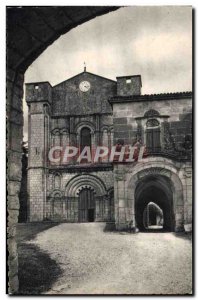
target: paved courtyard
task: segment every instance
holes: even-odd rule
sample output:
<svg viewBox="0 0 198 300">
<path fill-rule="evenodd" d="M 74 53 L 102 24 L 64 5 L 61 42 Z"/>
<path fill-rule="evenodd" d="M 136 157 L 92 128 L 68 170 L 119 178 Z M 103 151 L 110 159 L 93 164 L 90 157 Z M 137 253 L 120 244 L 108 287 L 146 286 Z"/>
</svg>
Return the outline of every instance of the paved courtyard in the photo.
<svg viewBox="0 0 198 300">
<path fill-rule="evenodd" d="M 58 277 L 51 287 L 46 293 L 49 294 L 187 294 L 191 293 L 192 273 L 191 267 L 192 253 L 190 240 L 181 236 L 177 236 L 173 233 L 142 233 L 134 234 L 103 231 L 104 223 L 68 224 L 64 223 L 46 230 L 38 234 L 35 239 L 31 240 L 27 243 L 33 243 L 55 260 L 62 270 L 62 275 Z"/>
</svg>

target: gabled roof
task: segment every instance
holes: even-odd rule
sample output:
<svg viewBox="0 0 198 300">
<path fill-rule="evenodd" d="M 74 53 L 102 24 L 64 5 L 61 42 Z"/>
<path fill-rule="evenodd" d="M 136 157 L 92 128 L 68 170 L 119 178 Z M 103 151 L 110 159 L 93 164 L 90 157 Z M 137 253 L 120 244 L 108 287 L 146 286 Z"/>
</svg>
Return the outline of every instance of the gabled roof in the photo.
<svg viewBox="0 0 198 300">
<path fill-rule="evenodd" d="M 111 82 L 115 83 L 117 82 L 108 78 L 106 78 L 102 76 L 95 74 L 85 71 L 82 72 L 70 78 L 68 78 L 68 79 L 61 82 L 53 86 L 54 87 L 55 87 L 61 84 L 77 77 L 86 73 L 87 74 L 97 77 L 102 79 L 107 80 Z"/>
</svg>

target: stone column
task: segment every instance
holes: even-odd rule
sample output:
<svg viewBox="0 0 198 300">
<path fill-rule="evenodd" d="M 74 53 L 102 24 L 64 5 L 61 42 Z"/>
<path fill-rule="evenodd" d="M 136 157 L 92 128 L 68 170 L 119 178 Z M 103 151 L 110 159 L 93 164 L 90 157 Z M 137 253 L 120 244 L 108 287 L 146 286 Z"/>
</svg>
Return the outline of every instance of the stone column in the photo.
<svg viewBox="0 0 198 300">
<path fill-rule="evenodd" d="M 121 230 L 127 229 L 127 210 L 128 210 L 127 206 L 125 182 L 126 180 L 125 170 L 123 166 L 120 164 L 116 164 L 118 165 L 114 165 L 114 193 L 115 213 L 115 217 L 116 229 Z"/>
<path fill-rule="evenodd" d="M 96 147 L 96 139 L 95 132 L 91 132 L 91 150 L 92 162 L 93 160 L 95 155 Z"/>
<path fill-rule="evenodd" d="M 185 171 L 185 187 L 183 187 L 184 192 L 185 190 L 186 196 L 184 200 L 184 225 L 185 231 L 191 231 L 192 229 L 192 167 L 190 162 L 186 164 Z"/>
<path fill-rule="evenodd" d="M 104 146 L 108 148 L 109 146 L 109 138 L 108 140 L 109 137 L 107 129 L 104 129 L 103 132 L 103 136 L 102 140 L 103 142 L 102 146 Z M 108 154 L 106 157 L 102 158 L 102 162 L 108 162 Z"/>
<path fill-rule="evenodd" d="M 16 232 L 16 225 L 18 222 L 19 206 L 19 202 L 18 195 L 20 190 L 21 180 L 22 164 L 21 166 L 22 150 L 23 128 L 23 113 L 22 108 L 23 88 L 23 84 L 24 78 L 23 74 L 13 72 L 10 68 L 7 71 L 7 91 L 6 95 L 7 99 L 6 107 L 7 115 L 7 194 L 7 209 L 8 213 L 7 222 L 7 234 L 8 256 L 8 290 L 9 294 L 16 294 L 18 290 L 18 257 L 17 246 L 15 238 Z"/>
</svg>

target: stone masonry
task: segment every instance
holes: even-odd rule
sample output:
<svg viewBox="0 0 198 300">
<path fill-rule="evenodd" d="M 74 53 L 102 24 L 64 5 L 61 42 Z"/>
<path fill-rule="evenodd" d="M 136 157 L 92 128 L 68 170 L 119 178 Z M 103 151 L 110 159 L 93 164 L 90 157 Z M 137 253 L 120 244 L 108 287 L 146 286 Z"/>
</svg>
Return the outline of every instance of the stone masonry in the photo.
<svg viewBox="0 0 198 300">
<path fill-rule="evenodd" d="M 185 230 L 192 222 L 192 170 L 191 166 L 192 136 L 192 94 L 189 92 L 152 95 L 141 95 L 141 75 L 117 77 L 117 81 L 113 81 L 85 71 L 53 87 L 47 82 L 27 83 L 26 88 L 26 98 L 29 108 L 29 155 L 28 178 L 29 200 L 29 221 L 56 220 L 68 222 L 90 221 L 88 217 L 81 219 L 81 208 L 82 194 L 88 193 L 83 197 L 94 197 L 94 221 L 101 221 L 114 222 L 118 230 L 127 229 L 129 223 L 143 230 L 143 213 L 147 203 L 154 201 L 164 213 L 164 226 L 167 230 L 176 231 Z M 90 145 L 94 148 L 100 145 L 110 146 L 121 144 L 125 146 L 145 147 L 143 159 L 129 163 L 111 162 L 107 160 L 96 163 L 77 164 L 75 160 L 65 166 L 61 162 L 54 164 L 48 161 L 47 154 L 51 146 L 75 146 L 80 148 L 83 128 L 87 128 L 90 132 Z M 90 86 L 87 91 L 82 91 L 80 85 L 85 82 Z"/>
<path fill-rule="evenodd" d="M 16 294 L 18 290 L 18 270 L 17 247 L 15 239 L 15 227 L 18 220 L 18 214 L 19 206 L 18 195 L 21 177 L 21 146 L 23 135 L 23 119 L 22 104 L 23 92 L 24 72 L 32 63 L 46 48 L 63 34 L 75 27 L 95 17 L 117 9 L 120 7 L 109 6 L 103 7 L 36 7 L 7 7 L 7 63 L 6 90 L 7 134 L 7 186 L 8 196 L 7 200 L 8 218 L 7 230 L 8 234 L 8 247 L 9 255 L 8 259 L 9 275 L 9 285 L 8 292 L 11 294 Z"/>
<path fill-rule="evenodd" d="M 62 34 L 67 32 L 76 26 L 99 15 L 100 15 L 119 8 L 117 7 L 45 7 L 36 8 L 31 7 L 8 7 L 7 14 L 7 156 L 8 160 L 7 169 L 7 184 L 8 197 L 7 201 L 8 213 L 8 246 L 9 256 L 8 260 L 9 274 L 9 293 L 16 294 L 18 289 L 18 277 L 17 248 L 15 238 L 15 226 L 18 220 L 18 212 L 19 208 L 18 195 L 20 189 L 21 171 L 21 149 L 23 120 L 22 105 L 24 72 L 41 53 Z M 183 120 L 186 125 L 182 128 L 182 123 L 177 120 L 173 120 L 172 129 L 176 138 L 176 144 L 184 146 L 181 150 L 182 154 L 181 158 L 181 162 L 177 162 L 178 159 L 172 159 L 172 164 L 165 168 L 172 169 L 172 175 L 168 177 L 177 183 L 174 188 L 180 195 L 182 187 L 185 211 L 185 220 L 184 224 L 189 224 L 192 219 L 192 211 L 190 208 L 192 204 L 192 180 L 191 149 L 192 143 L 191 134 L 184 136 L 183 131 L 184 127 L 187 129 L 187 124 L 185 120 Z M 164 157 L 168 155 L 164 153 L 160 159 L 161 164 L 159 169 L 153 162 L 151 169 L 159 172 L 165 166 Z M 131 186 L 138 181 L 143 165 L 135 171 L 135 177 L 130 181 Z M 168 99 L 174 96 L 168 94 L 159 96 L 159 95 L 146 96 L 144 99 L 151 99 L 166 98 Z M 121 178 L 122 170 L 116 171 L 114 177 Z M 177 168 L 177 176 L 174 168 L 175 164 Z M 191 93 L 188 93 L 187 99 L 191 97 Z M 169 138 L 167 144 L 174 140 Z M 178 176 L 182 175 L 179 182 Z M 179 93 L 182 97 L 185 93 Z M 185 106 L 182 114 L 185 113 Z M 143 175 L 148 176 L 147 172 Z M 166 148 L 172 149 L 172 146 Z M 126 122 L 121 120 L 118 122 Z M 126 211 L 124 208 L 124 215 Z M 180 101 L 178 96 L 178 102 Z"/>
</svg>

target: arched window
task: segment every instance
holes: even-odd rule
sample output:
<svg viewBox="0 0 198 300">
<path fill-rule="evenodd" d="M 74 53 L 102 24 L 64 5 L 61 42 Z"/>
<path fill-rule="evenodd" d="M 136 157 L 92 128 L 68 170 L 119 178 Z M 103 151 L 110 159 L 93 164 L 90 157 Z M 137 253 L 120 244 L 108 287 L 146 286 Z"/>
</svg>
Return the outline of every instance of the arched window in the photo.
<svg viewBox="0 0 198 300">
<path fill-rule="evenodd" d="M 149 119 L 146 124 L 146 147 L 148 152 L 155 152 L 155 153 L 160 151 L 161 150 L 160 133 L 160 125 L 157 119 Z"/>
<path fill-rule="evenodd" d="M 80 139 L 80 143 L 81 151 L 87 146 L 91 148 L 91 130 L 87 127 L 83 127 L 81 130 Z"/>
</svg>

